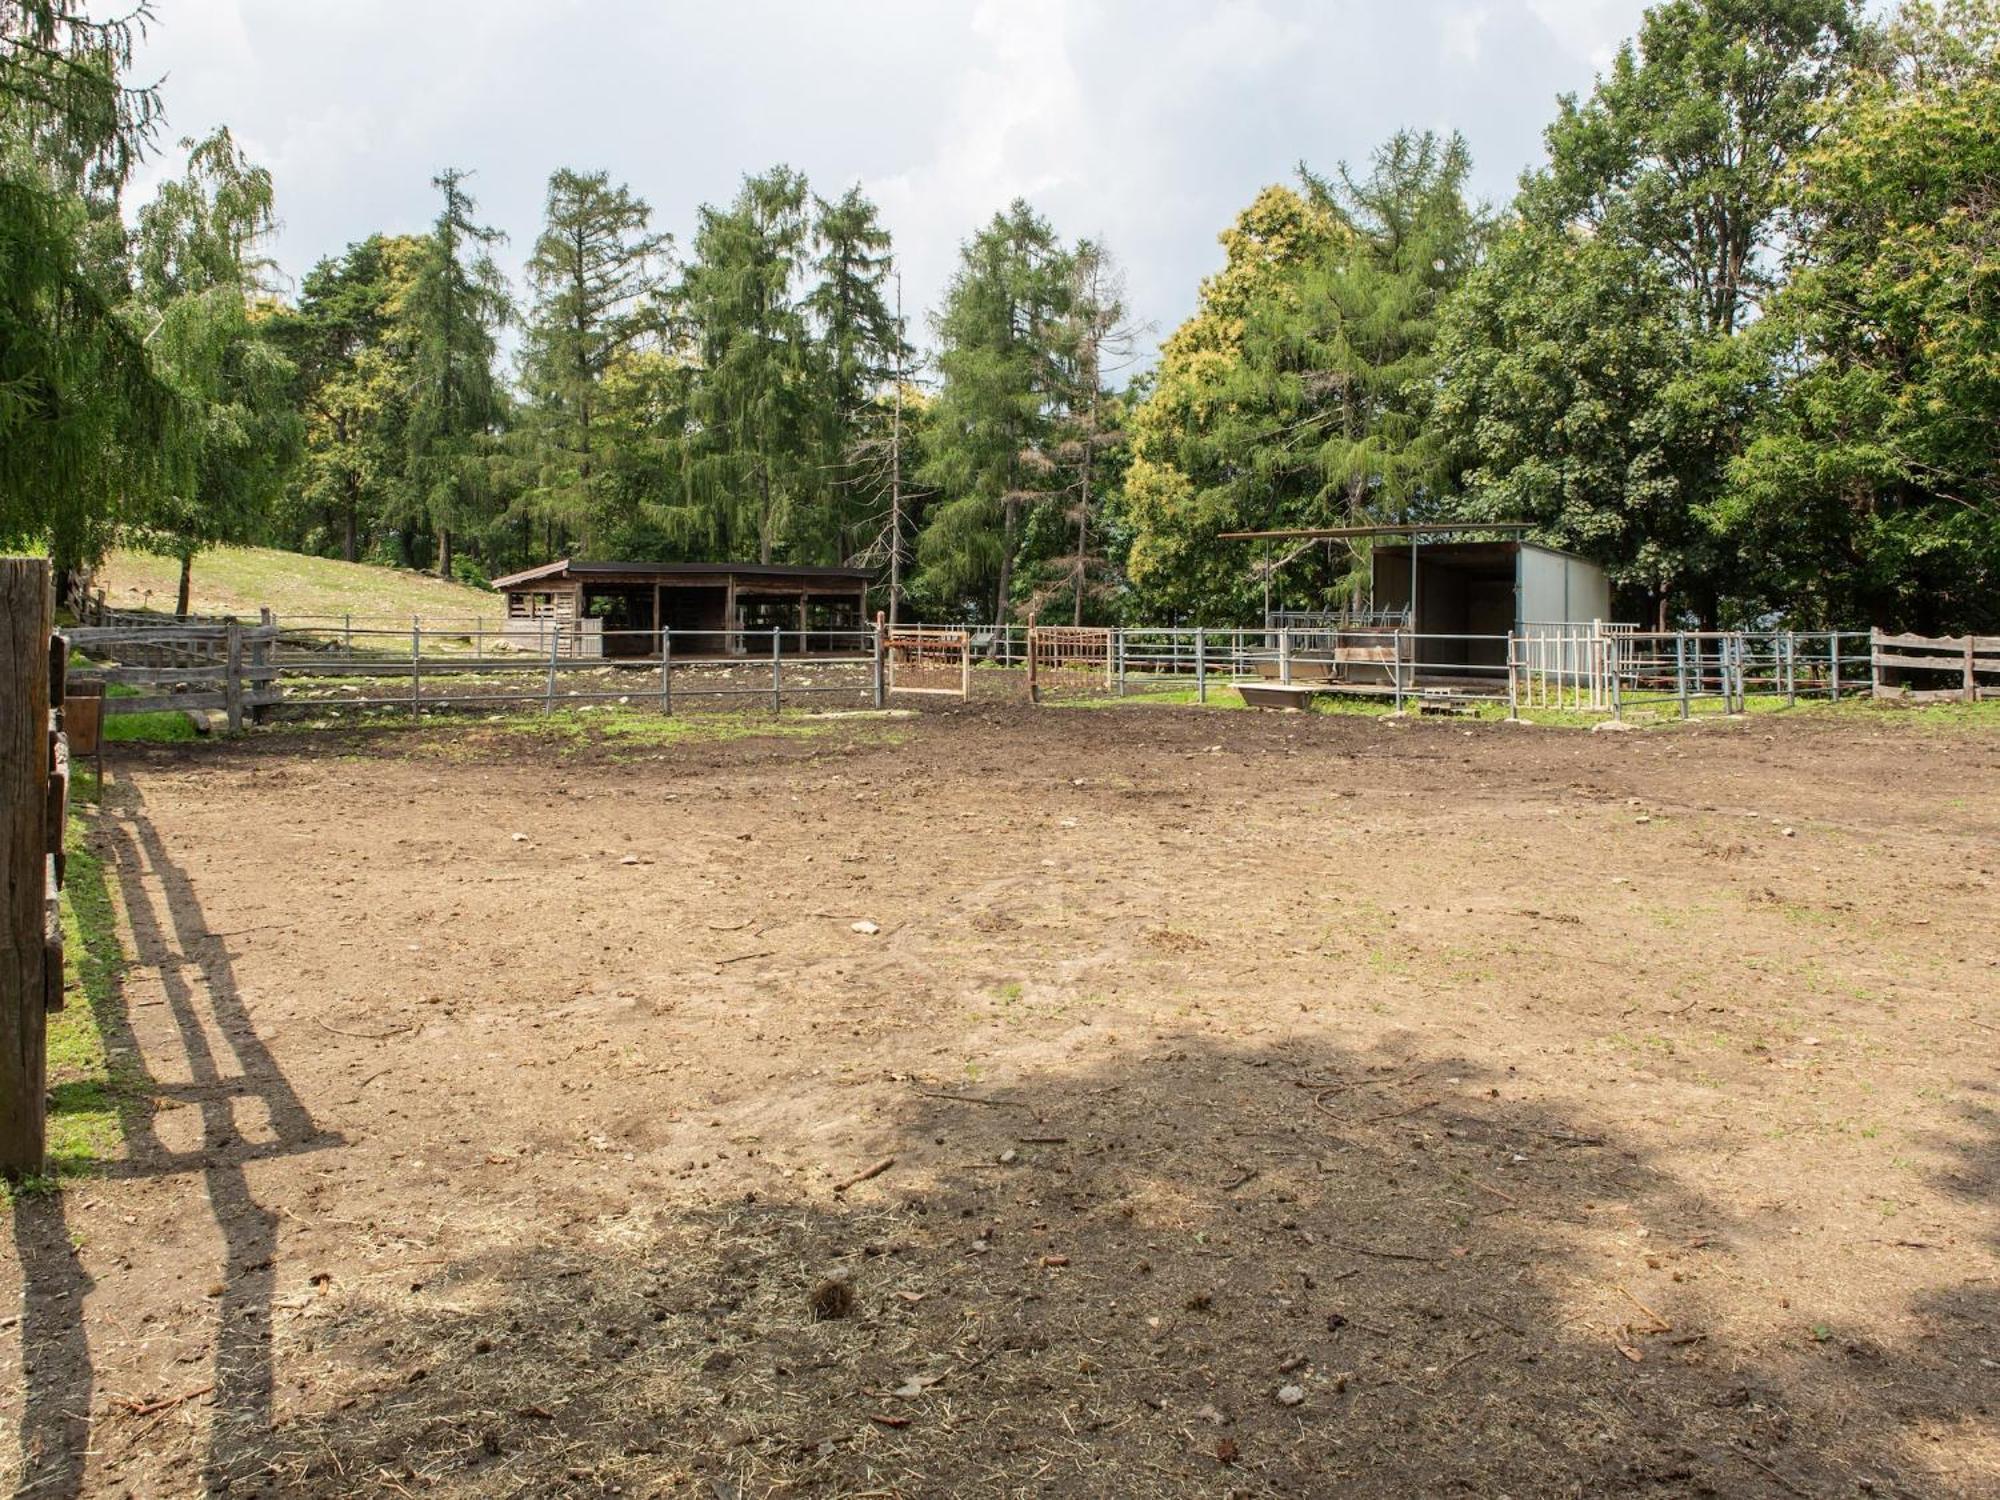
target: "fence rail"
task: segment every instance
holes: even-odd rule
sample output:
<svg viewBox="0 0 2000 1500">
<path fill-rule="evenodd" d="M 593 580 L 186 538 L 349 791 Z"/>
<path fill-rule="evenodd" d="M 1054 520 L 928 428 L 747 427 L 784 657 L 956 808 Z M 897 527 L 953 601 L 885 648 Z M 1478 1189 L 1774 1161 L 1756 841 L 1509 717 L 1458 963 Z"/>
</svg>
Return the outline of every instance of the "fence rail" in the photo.
<svg viewBox="0 0 2000 1500">
<path fill-rule="evenodd" d="M 390 707 L 408 709 L 650 702 L 671 713 L 676 699 L 789 701 L 842 695 L 878 706 L 905 692 L 965 698 L 1025 692 L 1029 700 L 1187 692 L 1201 702 L 1221 683 L 1262 704 L 1298 704 L 1317 694 L 1383 698 L 1395 707 L 1492 703 L 1622 717 L 1627 710 L 1742 713 L 1751 700 L 1835 699 L 1861 692 L 1923 700 L 2000 696 L 2000 637 L 1934 637 L 1878 632 L 1647 631 L 1629 624 L 1533 622 L 1510 634 L 1415 633 L 1393 620 L 1320 617 L 1259 628 L 887 625 L 879 616 L 873 629 L 601 631 L 586 654 L 558 628 L 529 649 L 458 621 L 365 622 L 360 618 L 178 620 L 129 612 L 96 611 L 102 622 L 73 628 L 71 644 L 94 660 L 91 675 L 125 694 L 104 700 L 108 715 L 181 708 L 225 713 L 230 727 L 277 712 Z"/>
</svg>

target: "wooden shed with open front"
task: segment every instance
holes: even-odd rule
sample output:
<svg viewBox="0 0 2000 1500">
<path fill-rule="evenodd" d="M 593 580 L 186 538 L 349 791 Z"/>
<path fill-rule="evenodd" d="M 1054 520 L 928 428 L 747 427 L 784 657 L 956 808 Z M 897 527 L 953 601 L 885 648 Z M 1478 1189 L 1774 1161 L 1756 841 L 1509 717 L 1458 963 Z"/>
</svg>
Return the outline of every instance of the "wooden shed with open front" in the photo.
<svg viewBox="0 0 2000 1500">
<path fill-rule="evenodd" d="M 787 652 L 842 649 L 837 633 L 864 629 L 868 573 L 858 569 L 748 563 L 581 562 L 565 559 L 493 580 L 507 602 L 504 640 L 523 649 L 590 657 L 656 657 L 661 629 L 672 630 L 674 655 L 734 656 L 760 652 L 772 628 L 785 632 Z"/>
</svg>

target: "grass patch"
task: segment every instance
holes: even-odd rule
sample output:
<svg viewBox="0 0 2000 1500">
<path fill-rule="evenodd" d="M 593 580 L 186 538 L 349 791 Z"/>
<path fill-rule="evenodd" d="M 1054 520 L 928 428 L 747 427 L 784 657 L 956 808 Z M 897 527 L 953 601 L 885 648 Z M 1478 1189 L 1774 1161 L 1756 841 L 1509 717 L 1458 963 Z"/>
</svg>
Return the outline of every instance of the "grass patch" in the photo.
<svg viewBox="0 0 2000 1500">
<path fill-rule="evenodd" d="M 119 1155 L 129 1113 L 144 1107 L 145 1089 L 122 1043 L 124 1032 L 121 985 L 126 959 L 116 933 L 113 903 L 101 860 L 90 849 L 79 807 L 97 801 L 96 777 L 80 768 L 73 772 L 71 816 L 65 834 L 67 860 L 63 904 L 67 1006 L 47 1018 L 48 1107 L 46 1173 L 15 1188 L 17 1192 L 56 1191 L 65 1180 L 90 1174 Z"/>
<path fill-rule="evenodd" d="M 234 614 L 254 621 L 260 607 L 270 607 L 280 618 L 353 615 L 359 620 L 395 619 L 406 628 L 412 615 L 455 624 L 484 618 L 492 631 L 504 619 L 504 601 L 496 594 L 410 570 L 343 561 L 265 548 L 230 546 L 208 550 L 194 558 L 190 607 L 195 614 Z M 112 607 L 173 610 L 178 588 L 178 559 L 120 549 L 112 553 L 96 576 Z"/>
<path fill-rule="evenodd" d="M 1200 702 L 1194 686 L 1166 688 L 1130 688 L 1124 697 L 1108 694 L 1079 698 L 1044 699 L 1041 706 L 1068 709 L 1109 709 L 1138 706 L 1182 706 L 1216 709 L 1240 710 L 1245 707 L 1238 695 L 1231 691 L 1226 683 L 1214 683 L 1209 686 L 1207 702 Z"/>
</svg>

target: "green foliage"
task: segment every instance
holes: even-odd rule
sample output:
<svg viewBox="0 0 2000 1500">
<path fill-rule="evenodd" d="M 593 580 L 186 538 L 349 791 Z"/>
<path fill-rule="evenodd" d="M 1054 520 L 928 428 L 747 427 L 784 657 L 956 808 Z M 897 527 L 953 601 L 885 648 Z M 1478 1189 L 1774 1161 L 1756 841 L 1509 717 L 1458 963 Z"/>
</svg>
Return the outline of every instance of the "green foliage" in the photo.
<svg viewBox="0 0 2000 1500">
<path fill-rule="evenodd" d="M 623 449 L 608 440 L 629 429 L 617 421 L 604 422 L 604 382 L 613 365 L 632 356 L 648 335 L 658 334 L 662 260 L 671 237 L 649 231 L 650 208 L 622 186 L 612 186 L 606 173 L 578 173 L 562 168 L 549 179 L 544 227 L 527 264 L 533 300 L 521 366 L 527 404 L 521 434 L 533 456 L 533 481 L 518 503 L 524 514 L 578 536 L 583 555 L 594 555 L 617 534 L 619 513 L 633 508 Z"/>
<path fill-rule="evenodd" d="M 1710 516 L 1725 536 L 1762 566 L 1741 585 L 1760 605 L 1792 609 L 1801 620 L 1875 623 L 1934 632 L 2000 630 L 2000 264 L 1993 227 L 2000 214 L 2000 7 L 1988 1 L 1945 8 L 1912 4 L 1898 17 L 1883 55 L 1823 110 L 1823 129 L 1791 178 L 1795 244 L 1790 278 L 1753 338 L 1757 362 L 1779 373 L 1762 387 L 1757 425 Z"/>
<path fill-rule="evenodd" d="M 494 372 L 496 332 L 513 317 L 511 297 L 489 251 L 504 235 L 475 221 L 476 203 L 464 189 L 465 172 L 448 168 L 432 180 L 444 202 L 423 247 L 403 310 L 413 349 L 414 391 L 406 428 L 414 499 L 438 538 L 437 565 L 440 577 L 451 577 L 453 529 L 477 525 L 491 509 L 491 443 L 505 415 L 504 395 Z"/>
<path fill-rule="evenodd" d="M 135 238 L 136 307 L 153 360 L 180 397 L 185 416 L 178 435 L 185 452 L 171 482 L 125 519 L 128 539 L 183 560 L 181 612 L 185 612 L 188 569 L 197 552 L 218 542 L 243 540 L 256 531 L 281 492 L 301 449 L 303 429 L 293 391 L 294 367 L 273 335 L 265 283 L 269 267 L 256 248 L 274 227 L 272 182 L 268 171 L 248 163 L 224 127 L 202 140 L 183 142 L 190 155 L 183 177 L 163 183 L 155 199 L 140 210 Z"/>
<path fill-rule="evenodd" d="M 180 407 L 125 313 L 129 294 L 117 197 L 159 116 L 157 95 L 122 84 L 140 16 L 98 22 L 75 0 L 17 0 L 0 6 L 0 544 L 46 546 L 61 575 L 95 559 L 110 542 L 127 501 L 145 499 L 186 472 L 177 468 Z"/>
<path fill-rule="evenodd" d="M 1133 582 L 1156 607 L 1218 621 L 1245 617 L 1260 599 L 1268 577 L 1242 552 L 1214 540 L 1221 530 L 1319 526 L 1416 517 L 1435 511 L 1451 480 L 1446 451 L 1429 421 L 1440 310 L 1468 273 L 1486 235 L 1484 216 L 1464 197 L 1470 160 L 1462 139 L 1404 132 L 1381 147 L 1364 178 L 1342 168 L 1331 182 L 1301 171 L 1302 191 L 1267 188 L 1224 237 L 1229 263 L 1204 286 L 1201 310 L 1165 347 L 1158 384 L 1135 420 L 1135 459 L 1127 487 Z M 1299 549 L 1271 565 L 1286 566 L 1286 600 L 1359 597 L 1367 581 L 1367 554 Z"/>
</svg>

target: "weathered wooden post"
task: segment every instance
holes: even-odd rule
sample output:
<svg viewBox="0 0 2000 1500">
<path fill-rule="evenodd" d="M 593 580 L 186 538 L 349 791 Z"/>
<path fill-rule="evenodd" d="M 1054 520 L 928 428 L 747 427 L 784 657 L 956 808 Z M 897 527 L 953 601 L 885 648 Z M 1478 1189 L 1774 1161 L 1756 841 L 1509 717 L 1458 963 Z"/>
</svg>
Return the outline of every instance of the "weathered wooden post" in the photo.
<svg viewBox="0 0 2000 1500">
<path fill-rule="evenodd" d="M 0 1171 L 13 1178 L 41 1173 L 45 1155 L 46 1013 L 49 989 L 46 908 L 50 844 L 61 832 L 47 827 L 50 759 L 50 633 L 53 617 L 52 579 L 46 559 L 0 558 L 0 739 L 0 897 L 5 897 L 0 936 Z"/>
<path fill-rule="evenodd" d="M 1976 677 L 1976 637 L 1968 633 L 1965 638 L 1963 665 L 1963 695 L 1966 702 L 1977 702 L 1978 696 Z"/>
<path fill-rule="evenodd" d="M 234 615 L 227 617 L 225 625 L 224 693 L 227 728 L 230 734 L 240 733 L 243 727 L 242 628 L 240 620 Z"/>
<path fill-rule="evenodd" d="M 879 710 L 886 706 L 886 616 L 879 610 L 875 618 L 872 639 L 871 686 L 873 707 Z"/>
<path fill-rule="evenodd" d="M 1031 704 L 1039 704 L 1038 662 L 1039 656 L 1037 629 L 1031 617 L 1025 631 L 1025 643 L 1029 700 Z"/>
<path fill-rule="evenodd" d="M 1198 703 L 1206 704 L 1205 628 L 1197 627 L 1194 634 L 1195 656 L 1195 671 Z"/>
</svg>

